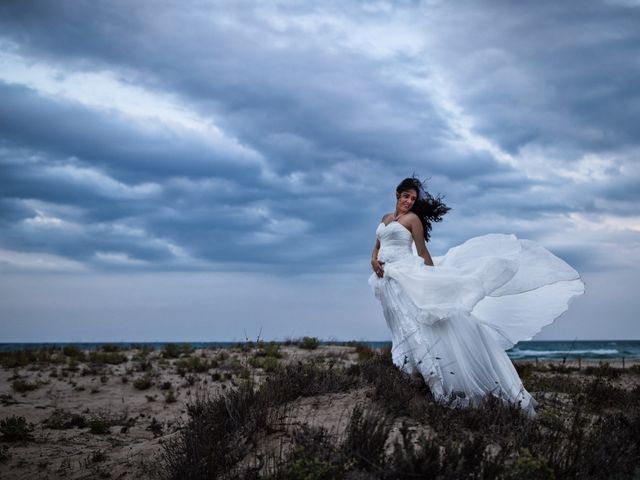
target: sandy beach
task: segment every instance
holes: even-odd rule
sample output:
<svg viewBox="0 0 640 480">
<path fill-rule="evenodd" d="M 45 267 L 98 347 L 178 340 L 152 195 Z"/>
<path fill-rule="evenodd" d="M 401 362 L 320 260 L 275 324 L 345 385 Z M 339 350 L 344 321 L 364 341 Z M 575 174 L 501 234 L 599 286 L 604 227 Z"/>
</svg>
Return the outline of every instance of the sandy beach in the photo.
<svg viewBox="0 0 640 480">
<path fill-rule="evenodd" d="M 196 349 L 189 353 L 180 353 L 178 358 L 164 358 L 161 351 L 154 351 L 142 356 L 140 349 L 115 352 L 126 356 L 128 361 L 113 365 L 78 361 L 76 365 L 68 356 L 64 364 L 31 364 L 25 367 L 0 370 L 0 400 L 2 404 L 2 418 L 13 416 L 23 417 L 33 425 L 33 440 L 22 444 L 1 443 L 7 447 L 11 457 L 0 464 L 0 476 L 4 479 L 58 478 L 84 479 L 95 478 L 146 478 L 152 474 L 156 461 L 154 457 L 160 450 L 160 440 L 176 431 L 188 417 L 186 407 L 199 394 L 215 395 L 227 389 L 235 388 L 253 374 L 258 382 L 266 371 L 249 363 L 256 350 L 246 351 L 235 348 L 219 350 Z M 293 346 L 284 346 L 279 349 L 283 362 L 295 362 L 312 359 L 322 362 L 352 363 L 358 360 L 353 347 L 324 346 L 312 351 Z M 90 427 L 49 428 L 48 424 L 71 422 L 74 414 L 88 421 L 102 419 L 109 425 L 104 433 L 93 433 Z M 16 379 L 38 387 L 26 392 L 18 393 L 11 386 Z M 207 362 L 217 366 L 209 368 L 197 366 Z M 181 368 L 181 362 L 192 362 Z M 149 378 L 149 386 L 144 385 Z"/>
<path fill-rule="evenodd" d="M 235 388 L 251 379 L 258 383 L 281 365 L 310 362 L 323 368 L 350 367 L 370 357 L 370 349 L 351 346 L 321 346 L 308 350 L 295 344 L 274 346 L 265 345 L 226 349 L 192 349 L 178 346 L 170 351 L 134 349 L 95 353 L 70 351 L 42 355 L 39 361 L 14 360 L 25 364 L 0 369 L 1 418 L 24 417 L 28 425 L 29 439 L 17 441 L 0 440 L 0 476 L 4 479 L 88 479 L 101 478 L 124 479 L 158 478 L 158 467 L 162 449 L 161 442 L 175 435 L 189 418 L 187 406 L 200 396 L 215 396 Z M 296 421 L 325 426 L 337 434 L 343 433 L 354 406 L 372 396 L 371 388 L 365 386 L 342 392 L 331 393 L 297 399 L 290 406 Z M 577 371 L 579 361 L 551 361 L 540 359 L 534 377 L 523 378 L 526 386 L 546 377 L 565 376 L 581 381 L 593 376 L 584 372 L 589 367 L 597 367 L 604 362 L 583 359 Z M 640 373 L 632 367 L 640 362 L 626 359 L 624 371 L 610 382 L 618 388 L 630 390 L 640 385 Z M 535 361 L 515 361 L 517 368 L 535 367 Z M 621 367 L 622 360 L 610 362 L 611 367 Z"/>
</svg>

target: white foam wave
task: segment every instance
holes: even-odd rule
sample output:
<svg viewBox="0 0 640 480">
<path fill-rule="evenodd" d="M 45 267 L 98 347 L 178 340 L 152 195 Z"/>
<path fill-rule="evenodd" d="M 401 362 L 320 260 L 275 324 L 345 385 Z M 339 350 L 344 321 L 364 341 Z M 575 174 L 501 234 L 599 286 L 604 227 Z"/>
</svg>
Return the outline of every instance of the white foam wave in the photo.
<svg viewBox="0 0 640 480">
<path fill-rule="evenodd" d="M 541 356 L 575 355 L 615 355 L 621 353 L 616 349 L 594 349 L 572 350 L 519 350 L 517 348 L 509 352 L 510 356 Z"/>
</svg>

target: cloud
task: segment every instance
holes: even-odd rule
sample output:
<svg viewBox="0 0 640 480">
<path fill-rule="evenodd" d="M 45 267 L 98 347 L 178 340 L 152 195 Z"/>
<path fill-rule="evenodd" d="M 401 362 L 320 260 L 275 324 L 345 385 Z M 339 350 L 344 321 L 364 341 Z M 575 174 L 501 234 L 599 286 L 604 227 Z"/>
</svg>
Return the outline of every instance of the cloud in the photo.
<svg viewBox="0 0 640 480">
<path fill-rule="evenodd" d="M 0 75 L 0 180 L 2 184 L 2 249 L 56 254 L 96 269 L 236 269 L 290 273 L 350 269 L 367 258 L 375 222 L 393 206 L 393 185 L 413 171 L 430 178 L 429 187 L 444 194 L 453 211 L 435 231 L 432 248 L 439 253 L 471 236 L 498 229 L 538 240 L 572 258 L 578 268 L 604 268 L 597 246 L 604 241 L 636 259 L 634 219 L 640 173 L 634 166 L 637 153 L 637 75 L 627 56 L 639 43 L 634 25 L 639 9 L 623 4 L 599 3 L 587 12 L 570 2 L 529 5 L 446 3 L 308 4 L 242 2 L 226 6 L 205 2 L 184 5 L 175 3 L 43 2 L 35 9 L 21 2 L 4 2 L 0 8 L 0 59 L 5 67 Z"/>
</svg>

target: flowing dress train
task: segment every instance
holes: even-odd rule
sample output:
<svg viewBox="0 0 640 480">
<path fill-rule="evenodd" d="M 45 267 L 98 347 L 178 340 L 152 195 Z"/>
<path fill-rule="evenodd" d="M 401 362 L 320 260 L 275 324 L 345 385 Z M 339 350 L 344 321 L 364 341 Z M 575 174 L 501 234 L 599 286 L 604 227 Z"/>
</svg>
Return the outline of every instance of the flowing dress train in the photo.
<svg viewBox="0 0 640 480">
<path fill-rule="evenodd" d="M 491 234 L 475 237 L 451 249 L 443 256 L 434 258 L 434 266 L 428 266 L 412 250 L 413 239 L 411 233 L 401 224 L 395 221 L 388 224 L 380 223 L 375 233 L 381 244 L 378 259 L 385 262 L 383 278 L 372 274 L 368 282 L 382 305 L 384 317 L 391 332 L 393 363 L 407 373 L 417 372 L 423 376 L 436 400 L 452 406 L 473 407 L 489 394 L 518 405 L 530 416 L 534 418 L 537 402 L 525 389 L 506 351 L 520 340 L 528 340 L 568 309 L 571 300 L 584 292 L 584 285 L 578 273 L 565 262 L 535 242 L 519 239 L 515 235 Z"/>
</svg>

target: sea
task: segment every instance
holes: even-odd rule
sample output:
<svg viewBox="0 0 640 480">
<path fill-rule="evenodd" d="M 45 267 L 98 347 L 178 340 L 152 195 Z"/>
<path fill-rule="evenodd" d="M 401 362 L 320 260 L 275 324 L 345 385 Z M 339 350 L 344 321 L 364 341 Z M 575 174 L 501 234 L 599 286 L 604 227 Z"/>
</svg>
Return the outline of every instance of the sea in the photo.
<svg viewBox="0 0 640 480">
<path fill-rule="evenodd" d="M 640 340 L 554 340 L 540 341 L 533 340 L 518 342 L 514 347 L 507 351 L 508 356 L 515 360 L 536 358 L 541 359 L 618 359 L 622 358 L 633 359 L 640 359 Z M 26 349 L 37 349 L 54 347 L 61 348 L 65 346 L 72 345 L 84 350 L 97 350 L 106 345 L 114 345 L 124 348 L 140 348 L 144 346 L 155 349 L 162 349 L 166 343 L 188 343 L 194 348 L 229 348 L 237 346 L 244 342 L 205 342 L 193 341 L 191 342 L 68 342 L 46 343 L 0 343 L 0 351 L 12 351 Z M 348 342 L 334 341 L 324 342 L 320 344 L 331 345 L 351 345 L 355 343 L 364 344 L 374 348 L 382 348 L 391 344 L 387 341 L 352 341 Z"/>
</svg>

